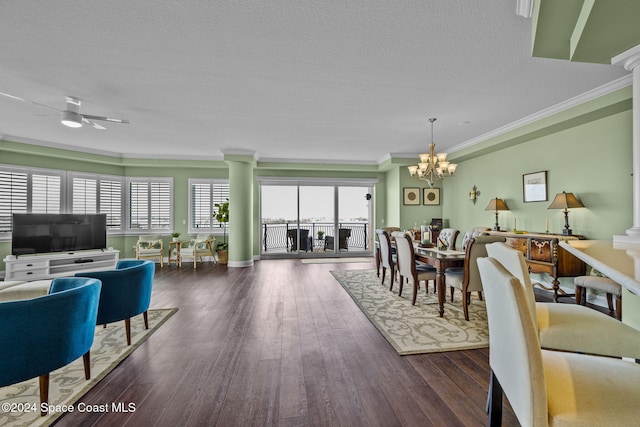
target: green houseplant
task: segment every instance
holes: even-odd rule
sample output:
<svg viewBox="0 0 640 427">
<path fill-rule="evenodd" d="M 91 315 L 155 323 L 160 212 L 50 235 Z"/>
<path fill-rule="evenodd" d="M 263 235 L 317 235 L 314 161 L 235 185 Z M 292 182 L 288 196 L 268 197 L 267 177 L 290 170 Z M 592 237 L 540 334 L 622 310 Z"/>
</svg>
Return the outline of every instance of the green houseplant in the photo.
<svg viewBox="0 0 640 427">
<path fill-rule="evenodd" d="M 177 242 L 179 237 L 181 233 L 176 231 L 174 231 L 171 235 L 174 242 Z"/>
<path fill-rule="evenodd" d="M 222 264 L 227 264 L 228 260 L 228 243 L 226 237 L 227 224 L 229 220 L 229 203 L 228 199 L 223 203 L 216 203 L 215 206 L 217 208 L 217 212 L 213 216 L 223 229 L 223 242 L 217 245 L 217 249 L 219 261 Z"/>
</svg>

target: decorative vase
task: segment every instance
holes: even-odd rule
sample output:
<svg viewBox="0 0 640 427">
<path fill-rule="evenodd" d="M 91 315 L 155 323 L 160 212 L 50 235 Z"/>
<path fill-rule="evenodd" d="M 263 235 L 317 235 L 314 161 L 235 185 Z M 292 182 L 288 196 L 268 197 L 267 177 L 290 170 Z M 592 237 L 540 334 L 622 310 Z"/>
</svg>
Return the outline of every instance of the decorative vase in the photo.
<svg viewBox="0 0 640 427">
<path fill-rule="evenodd" d="M 177 237 L 173 237 L 172 240 L 174 242 L 178 242 L 179 240 L 179 238 Z"/>
<path fill-rule="evenodd" d="M 219 250 L 217 251 L 218 255 L 218 259 L 220 264 L 226 265 L 228 262 L 228 250 L 224 249 L 225 250 Z"/>
</svg>

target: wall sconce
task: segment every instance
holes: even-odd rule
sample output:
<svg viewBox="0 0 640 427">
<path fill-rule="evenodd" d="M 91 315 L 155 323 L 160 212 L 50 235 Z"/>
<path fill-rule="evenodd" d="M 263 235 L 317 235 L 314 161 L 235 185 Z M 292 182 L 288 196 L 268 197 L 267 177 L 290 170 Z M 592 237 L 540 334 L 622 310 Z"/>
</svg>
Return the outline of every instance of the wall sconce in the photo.
<svg viewBox="0 0 640 427">
<path fill-rule="evenodd" d="M 476 204 L 477 200 L 477 198 L 480 194 L 480 192 L 474 184 L 469 194 L 469 197 L 473 204 Z"/>
</svg>

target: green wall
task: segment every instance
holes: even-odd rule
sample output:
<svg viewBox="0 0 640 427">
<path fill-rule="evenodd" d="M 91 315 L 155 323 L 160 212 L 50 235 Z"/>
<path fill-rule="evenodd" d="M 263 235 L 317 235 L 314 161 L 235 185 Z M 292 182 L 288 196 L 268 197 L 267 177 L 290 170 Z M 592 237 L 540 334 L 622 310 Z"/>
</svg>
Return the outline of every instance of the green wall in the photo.
<svg viewBox="0 0 640 427">
<path fill-rule="evenodd" d="M 493 226 L 495 219 L 495 211 L 485 211 L 491 197 L 503 198 L 511 210 L 498 213 L 501 229 L 512 229 L 517 219 L 517 229 L 535 232 L 545 232 L 545 219 L 549 219 L 551 233 L 561 233 L 564 226 L 564 216 L 562 210 L 548 210 L 555 195 L 563 191 L 573 192 L 586 207 L 569 211 L 569 222 L 574 234 L 582 234 L 591 239 L 611 239 L 614 234 L 621 234 L 632 225 L 632 122 L 631 111 L 625 111 L 488 154 L 461 162 L 455 177 L 444 180 L 443 214 L 456 229 L 467 230 L 475 226 Z M 547 170 L 548 201 L 523 203 L 523 174 Z M 481 193 L 476 204 L 471 203 L 468 194 L 475 184 Z"/>
</svg>

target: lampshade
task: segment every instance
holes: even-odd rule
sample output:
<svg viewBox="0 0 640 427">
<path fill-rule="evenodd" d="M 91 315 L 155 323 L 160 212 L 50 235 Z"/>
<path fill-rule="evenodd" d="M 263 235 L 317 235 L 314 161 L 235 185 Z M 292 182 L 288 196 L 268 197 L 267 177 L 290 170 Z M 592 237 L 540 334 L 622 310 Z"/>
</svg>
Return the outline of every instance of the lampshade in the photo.
<svg viewBox="0 0 640 427">
<path fill-rule="evenodd" d="M 563 231 L 563 235 L 572 235 L 572 231 L 570 228 L 568 220 L 568 208 L 580 208 L 585 206 L 571 193 L 566 193 L 564 190 L 562 193 L 558 193 L 555 197 L 552 203 L 547 209 L 563 209 L 565 220 L 565 225 Z"/>
<path fill-rule="evenodd" d="M 485 210 L 493 210 L 497 211 L 502 210 L 509 210 L 509 209 L 506 204 L 502 199 L 496 198 L 492 198 L 494 199 L 490 199 L 490 201 L 488 205 Z"/>
<path fill-rule="evenodd" d="M 566 193 L 564 190 L 562 193 L 558 193 L 555 197 L 552 203 L 547 209 L 558 209 L 579 208 L 585 206 L 571 193 Z"/>
<path fill-rule="evenodd" d="M 494 230 L 499 231 L 500 231 L 500 228 L 498 220 L 498 211 L 505 210 L 509 210 L 509 209 L 506 204 L 503 200 L 496 197 L 496 198 L 491 199 L 488 205 L 485 210 L 494 210 L 495 212 L 495 223 Z"/>
</svg>

